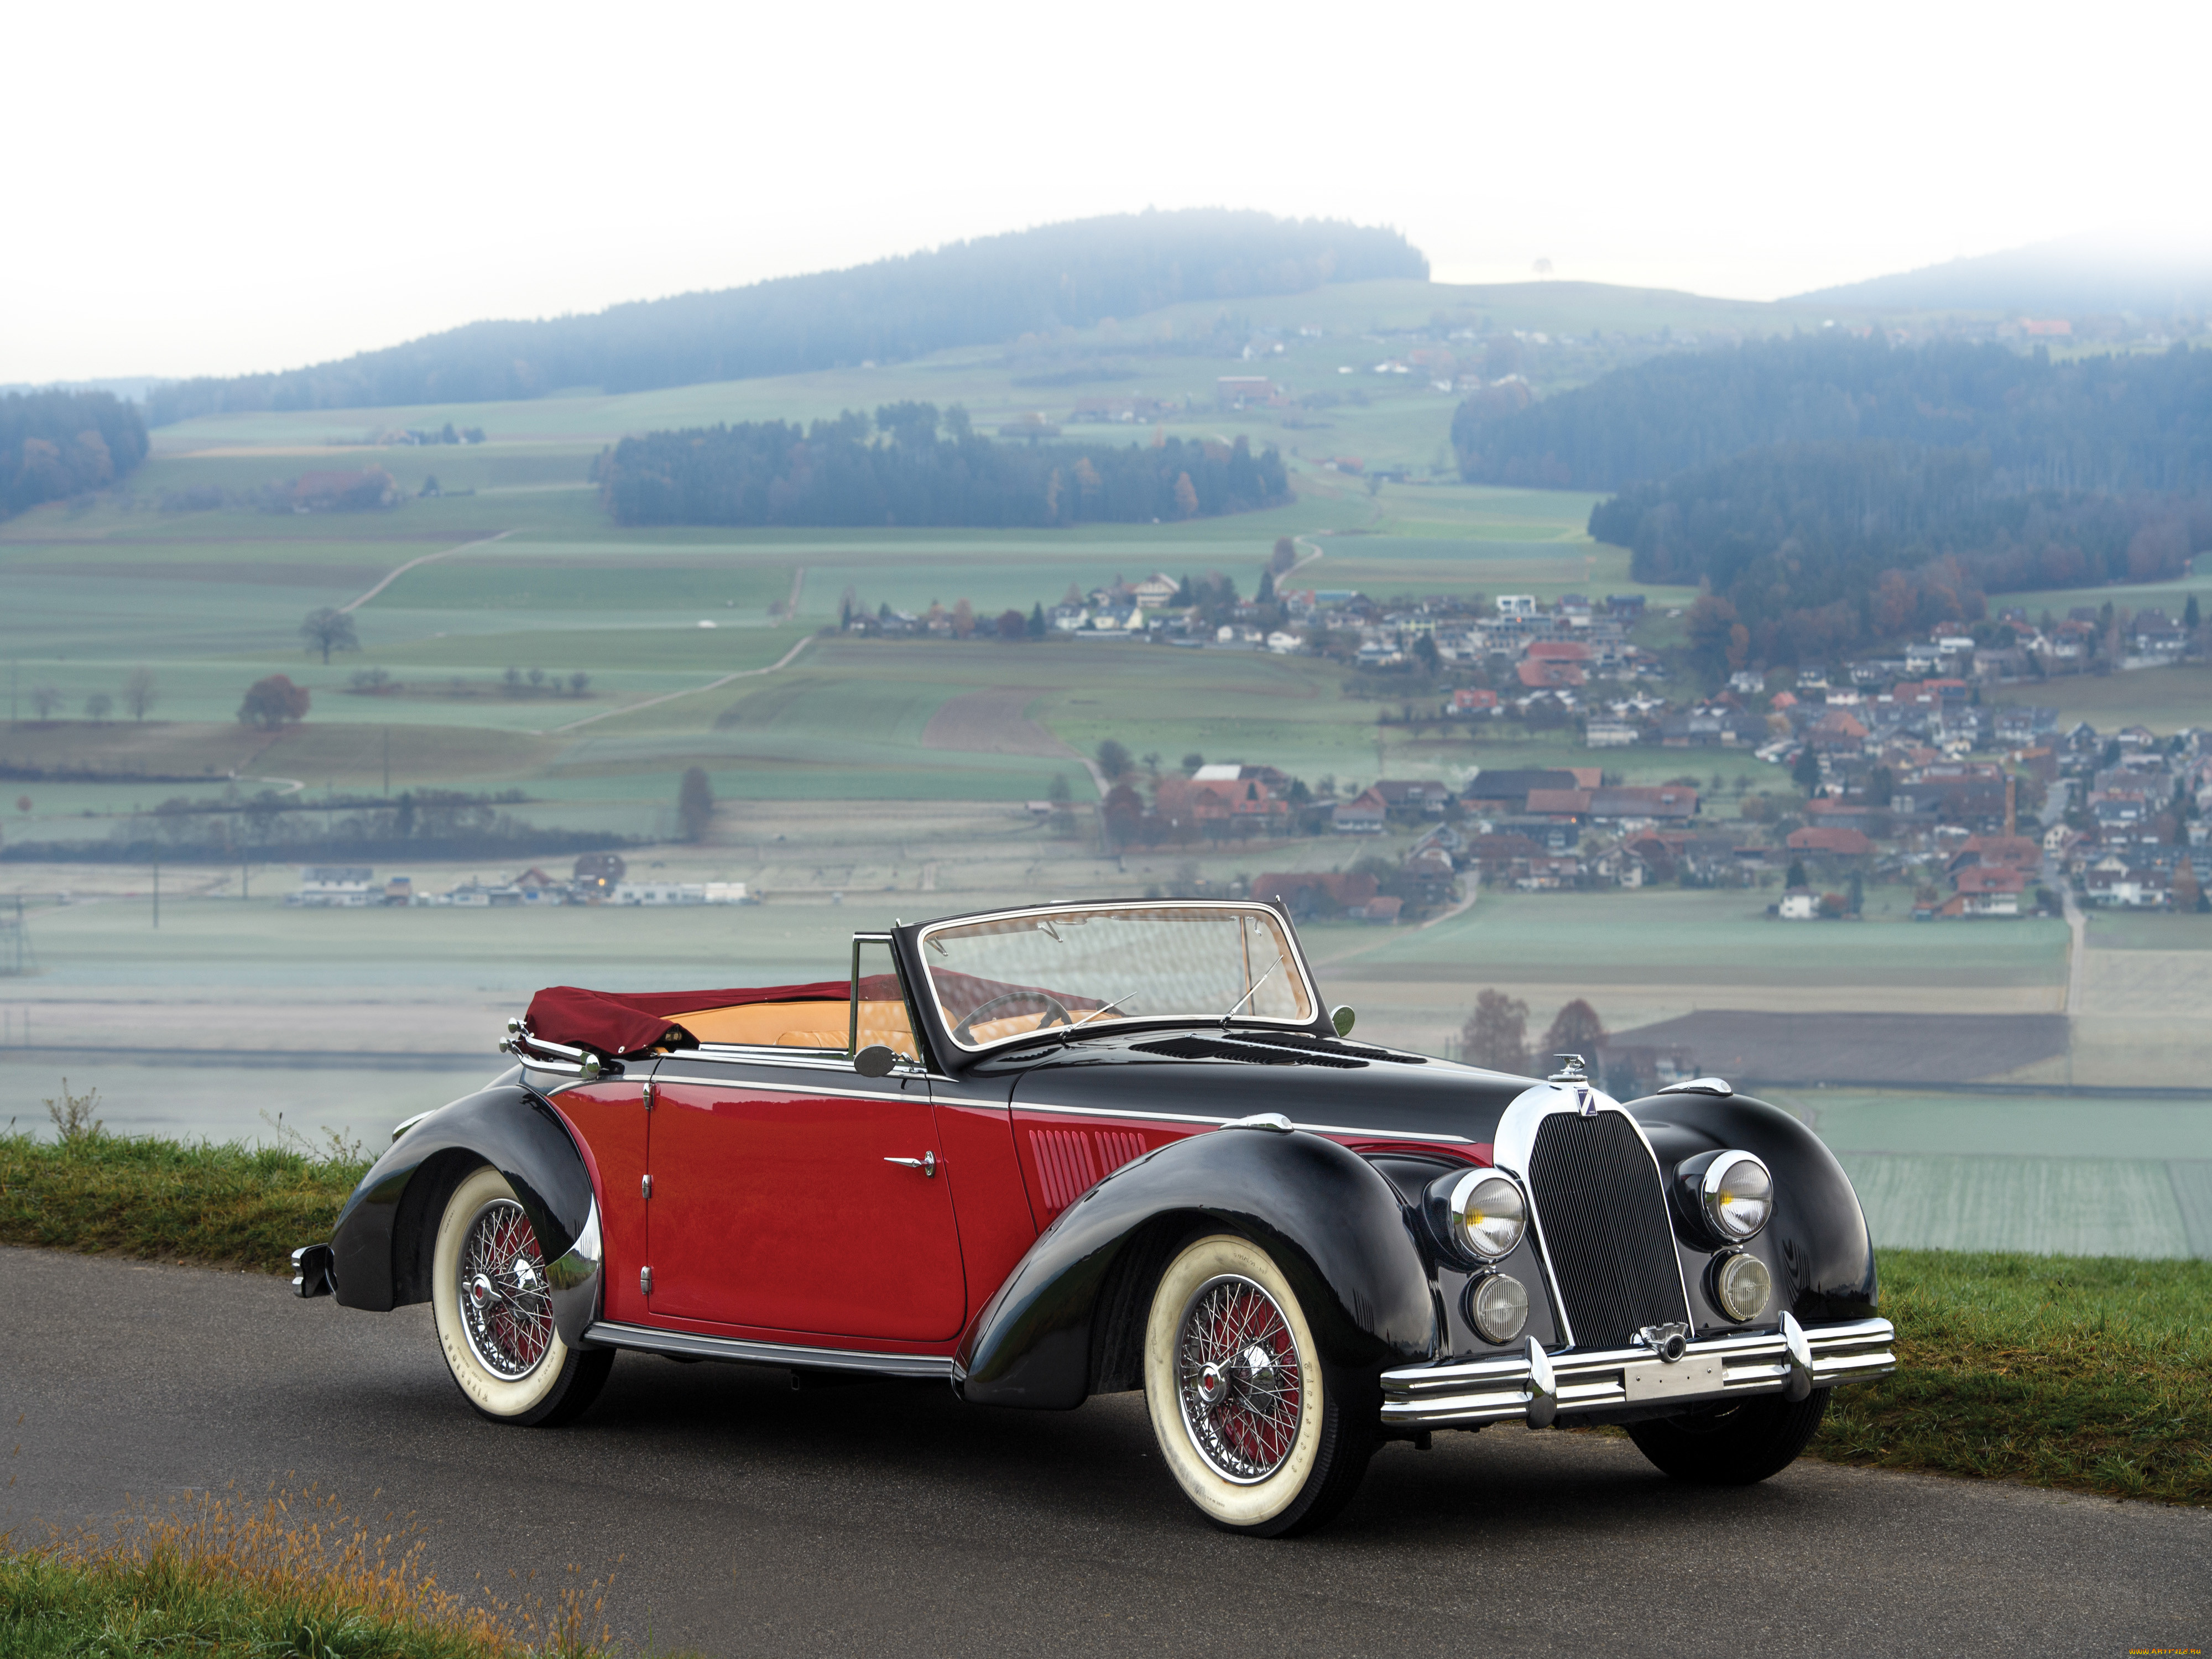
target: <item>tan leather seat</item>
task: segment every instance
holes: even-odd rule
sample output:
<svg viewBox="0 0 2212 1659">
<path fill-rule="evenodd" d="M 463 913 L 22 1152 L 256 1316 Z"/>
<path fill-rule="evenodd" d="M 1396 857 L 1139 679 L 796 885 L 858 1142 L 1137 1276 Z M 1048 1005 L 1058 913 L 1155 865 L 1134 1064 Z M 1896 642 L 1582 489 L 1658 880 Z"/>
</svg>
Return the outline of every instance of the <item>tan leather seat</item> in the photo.
<svg viewBox="0 0 2212 1659">
<path fill-rule="evenodd" d="M 852 1006 L 845 1001 L 811 1000 L 748 1004 L 717 1009 L 705 1009 L 676 1016 L 674 1021 L 702 1042 L 846 1049 Z M 915 1047 L 905 1004 L 898 1000 L 866 1000 L 860 1006 L 860 1043 L 880 1043 L 911 1055 Z"/>
</svg>

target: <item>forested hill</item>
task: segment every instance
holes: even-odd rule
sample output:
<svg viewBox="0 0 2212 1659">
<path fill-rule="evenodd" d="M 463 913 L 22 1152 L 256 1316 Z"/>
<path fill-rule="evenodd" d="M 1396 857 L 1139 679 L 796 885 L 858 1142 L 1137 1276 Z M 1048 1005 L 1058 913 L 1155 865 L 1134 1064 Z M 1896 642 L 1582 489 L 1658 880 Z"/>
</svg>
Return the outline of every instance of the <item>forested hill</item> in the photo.
<svg viewBox="0 0 2212 1659">
<path fill-rule="evenodd" d="M 1453 420 L 1453 440 L 1464 475 L 1472 481 L 1611 489 L 1717 462 L 1760 445 L 1868 441 L 1985 451 L 1994 469 L 1988 486 L 2014 490 L 2184 490 L 2212 487 L 2212 353 L 2178 347 L 2156 356 L 2094 358 L 2059 363 L 1992 344 L 1893 348 L 1880 341 L 1822 334 L 1656 358 L 1533 405 L 1492 389 L 1464 402 Z"/>
<path fill-rule="evenodd" d="M 1264 507 L 1290 500 L 1285 468 L 1273 447 L 1255 456 L 1242 436 L 1231 443 L 1169 439 L 1147 446 L 1054 445 L 994 442 L 973 433 L 963 411 L 908 402 L 878 409 L 874 423 L 858 412 L 805 429 L 779 421 L 659 433 L 625 440 L 602 456 L 598 472 L 609 509 L 623 525 L 667 524 L 1042 527 L 1079 523 L 1166 521 Z"/>
<path fill-rule="evenodd" d="M 188 380 L 157 389 L 148 398 L 153 424 L 226 410 L 319 409 L 526 398 L 581 385 L 616 392 L 902 359 L 950 347 L 1011 340 L 1026 332 L 1133 316 L 1176 301 L 1304 292 L 1323 283 L 1428 276 L 1427 260 L 1395 230 L 1220 209 L 1103 216 L 990 237 L 844 270 L 614 307 L 598 313 L 531 321 L 483 321 L 344 360 L 283 373 Z"/>
<path fill-rule="evenodd" d="M 133 470 L 148 454 L 149 438 L 137 409 L 107 392 L 48 391 L 0 396 L 0 519 L 48 501 L 62 499 L 108 485 Z"/>
</svg>

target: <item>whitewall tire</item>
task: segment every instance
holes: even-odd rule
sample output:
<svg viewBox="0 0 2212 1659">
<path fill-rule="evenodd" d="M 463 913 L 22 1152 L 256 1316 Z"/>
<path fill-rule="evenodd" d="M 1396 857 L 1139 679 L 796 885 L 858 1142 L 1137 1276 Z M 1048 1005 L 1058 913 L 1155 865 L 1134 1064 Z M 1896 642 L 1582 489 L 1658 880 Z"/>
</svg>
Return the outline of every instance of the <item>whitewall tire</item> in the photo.
<svg viewBox="0 0 2212 1659">
<path fill-rule="evenodd" d="M 532 1426 L 565 1421 L 581 1412 L 595 1398 L 611 1366 L 612 1351 L 570 1349 L 554 1327 L 542 1249 L 510 1183 L 495 1169 L 482 1165 L 463 1179 L 449 1198 L 440 1221 L 433 1253 L 431 1297 L 440 1346 L 453 1377 L 476 1412 L 495 1421 Z"/>
<path fill-rule="evenodd" d="M 1240 1236 L 1218 1235 L 1194 1239 L 1170 1261 L 1153 1297 L 1145 1337 L 1143 1384 L 1162 1457 L 1184 1492 L 1211 1522 L 1226 1529 L 1274 1537 L 1306 1530 L 1330 1518 L 1356 1491 L 1375 1442 L 1372 1392 L 1325 1363 L 1297 1296 L 1268 1253 Z"/>
</svg>

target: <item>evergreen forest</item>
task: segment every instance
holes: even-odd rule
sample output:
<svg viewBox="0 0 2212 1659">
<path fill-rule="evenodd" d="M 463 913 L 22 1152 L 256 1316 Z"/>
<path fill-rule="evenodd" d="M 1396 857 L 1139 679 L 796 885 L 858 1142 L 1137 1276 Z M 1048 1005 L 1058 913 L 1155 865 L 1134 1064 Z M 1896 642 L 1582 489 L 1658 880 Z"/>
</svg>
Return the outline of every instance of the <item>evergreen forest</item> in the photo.
<svg viewBox="0 0 2212 1659">
<path fill-rule="evenodd" d="M 1488 386 L 1459 407 L 1452 432 L 1463 476 L 1479 481 L 1616 490 L 1589 520 L 1595 539 L 1630 548 L 1638 580 L 1706 586 L 1695 620 L 1755 662 L 1819 662 L 1872 642 L 1982 616 L 1990 593 L 2172 578 L 2212 542 L 2212 353 L 2187 349 L 2059 362 L 1990 343 L 1896 347 L 1880 338 L 1821 334 L 1658 357 L 1537 403 L 1516 382 Z"/>
<path fill-rule="evenodd" d="M 149 437 L 137 408 L 106 392 L 46 391 L 0 395 L 0 519 L 46 501 L 63 499 L 110 485 L 137 466 L 148 454 Z"/>
<path fill-rule="evenodd" d="M 1911 447 L 1982 450 L 1990 461 L 1990 487 L 2005 491 L 2185 491 L 2212 487 L 2212 353 L 2178 346 L 2161 353 L 2055 362 L 1990 343 L 1893 347 L 1881 339 L 1820 334 L 1661 356 L 1532 404 L 1493 386 L 1464 402 L 1455 416 L 1451 435 L 1463 475 L 1472 482 L 1611 490 L 1720 461 L 1759 446 L 1883 441 Z"/>
<path fill-rule="evenodd" d="M 617 392 L 902 360 L 950 347 L 1009 341 L 1024 334 L 1131 317 L 1174 302 L 1304 292 L 1325 283 L 1428 276 L 1428 261 L 1396 231 L 1336 221 L 1280 219 L 1261 212 L 1206 209 L 1104 216 L 983 238 L 843 270 L 616 306 L 596 313 L 536 320 L 482 321 L 339 361 L 280 373 L 191 380 L 153 389 L 148 415 L 155 426 L 202 414 L 520 399 L 585 386 Z"/>
<path fill-rule="evenodd" d="M 610 512 L 621 525 L 879 526 L 1044 527 L 1087 522 L 1161 522 L 1268 507 L 1291 500 L 1285 464 L 1273 446 L 1255 455 L 1241 435 L 1232 443 L 1168 438 L 1148 446 L 1045 445 L 990 440 L 973 432 L 963 410 L 908 402 L 880 408 L 873 421 L 858 411 L 807 428 L 777 421 L 653 434 L 624 440 L 602 454 L 596 471 Z"/>
</svg>

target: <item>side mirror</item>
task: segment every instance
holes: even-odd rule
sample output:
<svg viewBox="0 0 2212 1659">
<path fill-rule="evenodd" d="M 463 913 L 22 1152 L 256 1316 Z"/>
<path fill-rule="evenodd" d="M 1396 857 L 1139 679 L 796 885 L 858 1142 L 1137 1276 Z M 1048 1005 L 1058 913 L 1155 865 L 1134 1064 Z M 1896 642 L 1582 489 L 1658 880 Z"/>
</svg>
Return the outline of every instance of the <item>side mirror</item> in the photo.
<svg viewBox="0 0 2212 1659">
<path fill-rule="evenodd" d="M 1331 1024 L 1339 1037 L 1348 1037 L 1355 1026 L 1356 1018 L 1355 1011 L 1348 1006 L 1340 1005 L 1332 1010 L 1330 1015 Z"/>
<path fill-rule="evenodd" d="M 854 1069 L 860 1075 L 870 1078 L 883 1078 L 894 1069 L 897 1057 L 894 1050 L 884 1044 L 871 1044 L 860 1048 L 854 1057 Z"/>
</svg>

